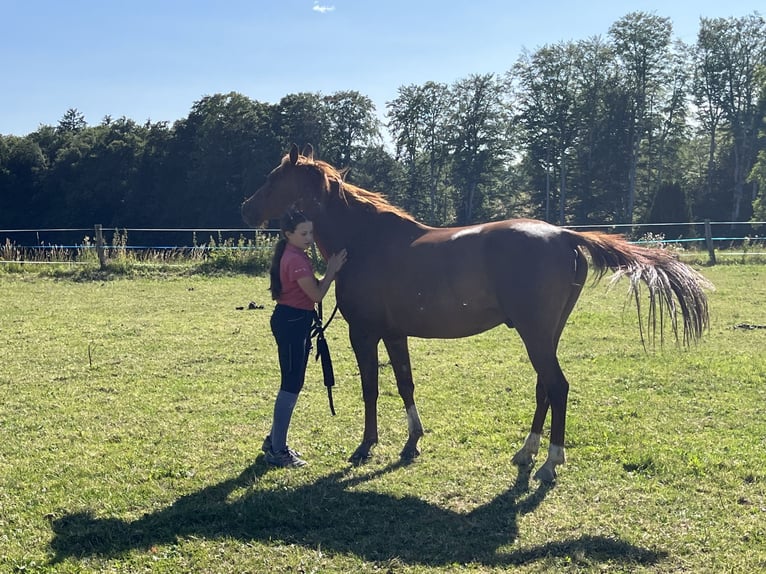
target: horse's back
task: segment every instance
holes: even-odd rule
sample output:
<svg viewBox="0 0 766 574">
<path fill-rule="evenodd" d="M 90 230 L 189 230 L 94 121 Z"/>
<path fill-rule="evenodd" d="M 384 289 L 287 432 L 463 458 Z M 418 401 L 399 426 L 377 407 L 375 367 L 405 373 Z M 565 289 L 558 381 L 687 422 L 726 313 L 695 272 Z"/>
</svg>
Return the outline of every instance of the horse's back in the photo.
<svg viewBox="0 0 766 574">
<path fill-rule="evenodd" d="M 514 275 L 526 277 L 533 282 L 542 278 L 553 279 L 559 271 L 562 276 L 568 276 L 577 254 L 576 244 L 572 242 L 570 231 L 542 221 L 529 219 L 513 219 L 487 224 L 484 232 L 486 235 L 484 249 L 494 269 L 509 271 Z"/>
</svg>

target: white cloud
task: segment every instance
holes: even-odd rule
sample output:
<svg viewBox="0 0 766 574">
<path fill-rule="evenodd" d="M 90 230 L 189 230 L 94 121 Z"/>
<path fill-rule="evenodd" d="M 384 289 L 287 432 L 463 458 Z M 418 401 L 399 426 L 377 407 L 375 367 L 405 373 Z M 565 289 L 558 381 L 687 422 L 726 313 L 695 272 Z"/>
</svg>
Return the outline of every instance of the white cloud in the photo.
<svg viewBox="0 0 766 574">
<path fill-rule="evenodd" d="M 335 10 L 335 6 L 333 5 L 324 5 L 320 4 L 318 0 L 314 0 L 313 10 L 320 13 L 325 13 L 330 12 Z"/>
</svg>

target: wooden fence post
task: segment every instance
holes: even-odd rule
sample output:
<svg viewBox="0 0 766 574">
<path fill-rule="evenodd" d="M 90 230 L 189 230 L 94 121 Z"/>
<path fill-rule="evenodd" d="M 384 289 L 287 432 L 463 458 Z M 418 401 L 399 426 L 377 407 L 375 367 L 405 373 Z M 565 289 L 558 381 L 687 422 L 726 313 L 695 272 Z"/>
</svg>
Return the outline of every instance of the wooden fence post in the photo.
<svg viewBox="0 0 766 574">
<path fill-rule="evenodd" d="M 713 244 L 710 219 L 705 219 L 705 240 L 709 255 L 709 265 L 716 265 L 716 259 L 715 252 Z"/>
<path fill-rule="evenodd" d="M 104 245 L 103 235 L 102 230 L 102 224 L 95 224 L 95 234 L 96 248 L 100 266 L 102 270 L 107 266 L 107 260 Z"/>
</svg>

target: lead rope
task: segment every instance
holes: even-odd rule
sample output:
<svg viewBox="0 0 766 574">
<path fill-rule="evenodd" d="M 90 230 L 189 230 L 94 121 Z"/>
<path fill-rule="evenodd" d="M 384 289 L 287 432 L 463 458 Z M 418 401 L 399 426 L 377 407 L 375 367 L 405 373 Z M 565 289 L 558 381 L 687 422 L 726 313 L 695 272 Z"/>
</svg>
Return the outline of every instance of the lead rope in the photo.
<svg viewBox="0 0 766 574">
<path fill-rule="evenodd" d="M 335 384 L 335 380 L 331 357 L 328 345 L 324 336 L 324 331 L 328 328 L 334 317 L 338 309 L 337 303 L 326 324 L 327 325 L 323 325 L 322 318 L 323 313 L 321 300 L 317 305 L 317 310 L 314 317 L 314 324 L 310 336 L 310 338 L 317 337 L 317 350 L 315 360 L 322 359 L 322 367 L 324 384 L 327 390 L 329 406 L 332 416 L 336 416 L 332 392 L 332 388 Z M 318 258 L 316 244 L 312 244 L 312 252 L 315 262 Z"/>
<path fill-rule="evenodd" d="M 315 359 L 317 361 L 321 357 L 324 384 L 327 390 L 329 405 L 332 416 L 335 416 L 335 411 L 332 392 L 332 388 L 335 384 L 334 373 L 329 348 L 324 335 L 324 331 L 328 328 L 338 309 L 337 303 L 326 325 L 323 326 L 322 319 L 322 303 L 319 301 L 317 313 L 315 311 L 314 322 L 310 337 L 316 337 L 317 340 L 316 345 L 317 349 Z"/>
</svg>

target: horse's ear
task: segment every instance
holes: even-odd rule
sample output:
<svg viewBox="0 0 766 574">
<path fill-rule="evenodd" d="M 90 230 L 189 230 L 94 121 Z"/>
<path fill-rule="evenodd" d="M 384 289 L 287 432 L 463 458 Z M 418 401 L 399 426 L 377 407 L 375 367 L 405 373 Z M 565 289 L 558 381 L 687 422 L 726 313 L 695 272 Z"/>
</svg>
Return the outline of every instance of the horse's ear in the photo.
<svg viewBox="0 0 766 574">
<path fill-rule="evenodd" d="M 313 161 L 313 152 L 314 154 L 313 146 L 309 143 L 308 143 L 304 146 L 302 154 L 306 159 L 308 159 L 309 161 Z"/>
<path fill-rule="evenodd" d="M 293 143 L 290 150 L 289 155 L 291 164 L 294 165 L 297 163 L 299 153 L 298 146 L 294 143 Z"/>
</svg>

